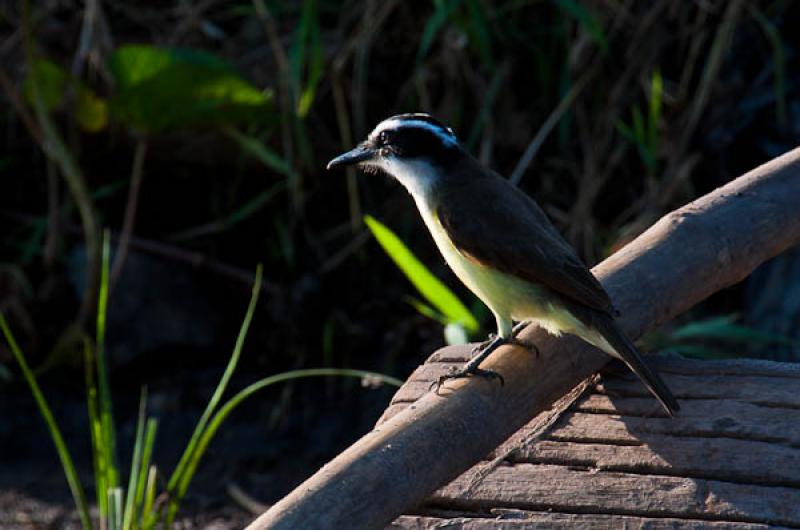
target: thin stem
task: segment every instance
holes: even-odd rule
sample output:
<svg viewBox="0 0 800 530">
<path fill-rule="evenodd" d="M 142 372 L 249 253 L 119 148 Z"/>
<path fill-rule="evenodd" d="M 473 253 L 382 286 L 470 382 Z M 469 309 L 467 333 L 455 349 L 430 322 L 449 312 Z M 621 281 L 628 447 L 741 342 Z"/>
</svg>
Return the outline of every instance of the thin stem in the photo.
<svg viewBox="0 0 800 530">
<path fill-rule="evenodd" d="M 122 228 L 117 246 L 117 250 L 110 276 L 109 287 L 112 291 L 117 284 L 122 272 L 129 248 L 134 227 L 139 195 L 143 178 L 143 167 L 148 147 L 147 137 L 142 135 L 137 142 L 132 167 L 130 185 Z"/>
</svg>

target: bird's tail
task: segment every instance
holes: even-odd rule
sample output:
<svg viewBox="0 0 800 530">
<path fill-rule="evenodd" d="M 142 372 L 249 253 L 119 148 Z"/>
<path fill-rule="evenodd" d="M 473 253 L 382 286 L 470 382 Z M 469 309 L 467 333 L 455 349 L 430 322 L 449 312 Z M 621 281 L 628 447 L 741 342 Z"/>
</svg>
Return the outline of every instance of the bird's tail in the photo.
<svg viewBox="0 0 800 530">
<path fill-rule="evenodd" d="M 627 365 L 638 377 L 661 404 L 671 417 L 681 408 L 672 393 L 657 373 L 647 366 L 632 342 L 619 328 L 611 316 L 604 315 L 600 318 L 596 318 L 593 323 L 597 331 L 603 336 L 619 358 L 624 361 Z"/>
</svg>

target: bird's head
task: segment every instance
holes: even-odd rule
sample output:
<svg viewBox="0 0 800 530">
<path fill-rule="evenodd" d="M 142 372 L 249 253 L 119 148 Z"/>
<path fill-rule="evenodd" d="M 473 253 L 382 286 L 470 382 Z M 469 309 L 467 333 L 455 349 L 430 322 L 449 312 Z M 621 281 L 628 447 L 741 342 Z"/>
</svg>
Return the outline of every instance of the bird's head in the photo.
<svg viewBox="0 0 800 530">
<path fill-rule="evenodd" d="M 441 171 L 456 161 L 464 154 L 452 130 L 431 115 L 420 113 L 395 115 L 379 123 L 363 142 L 353 149 L 331 160 L 327 165 L 328 169 L 356 165 L 367 170 L 381 169 L 409 186 L 409 179 L 417 180 L 425 175 L 432 178 L 445 172 Z M 434 167 L 440 171 L 431 171 Z"/>
</svg>

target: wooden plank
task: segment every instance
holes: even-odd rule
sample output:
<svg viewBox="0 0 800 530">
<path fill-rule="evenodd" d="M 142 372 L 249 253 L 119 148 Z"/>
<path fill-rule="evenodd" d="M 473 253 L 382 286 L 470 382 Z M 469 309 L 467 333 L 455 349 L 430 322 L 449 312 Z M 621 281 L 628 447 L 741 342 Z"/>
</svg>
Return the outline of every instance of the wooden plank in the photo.
<svg viewBox="0 0 800 530">
<path fill-rule="evenodd" d="M 567 466 L 579 466 L 602 471 L 615 471 L 642 474 L 666 475 L 740 482 L 745 483 L 800 488 L 800 451 L 775 444 L 734 439 L 686 438 L 661 436 L 652 438 L 644 445 L 611 445 L 591 443 L 558 442 L 546 440 L 516 448 L 506 460 L 514 463 L 521 462 Z M 632 436 L 631 442 L 644 443 Z"/>
<path fill-rule="evenodd" d="M 800 409 L 799 379 L 789 377 L 730 375 L 694 374 L 690 375 L 663 373 L 664 380 L 679 400 L 684 399 L 733 399 L 771 406 Z M 644 396 L 648 394 L 644 386 L 633 378 L 633 377 L 606 377 L 598 387 L 599 391 L 610 395 L 629 396 Z M 686 403 L 686 408 L 690 407 L 692 403 Z"/>
<path fill-rule="evenodd" d="M 653 400 L 649 395 L 635 396 L 610 396 L 605 394 L 593 393 L 586 396 L 573 406 L 573 410 L 608 415 L 615 415 L 650 417 L 656 416 L 663 417 L 653 405 Z M 685 400 L 686 406 L 682 408 L 679 415 L 688 417 L 690 415 L 707 414 L 710 407 L 713 411 L 713 404 L 725 401 L 729 403 L 731 408 L 738 408 L 737 413 L 745 414 L 749 416 L 754 413 L 760 413 L 764 409 L 776 409 L 778 414 L 793 413 L 797 408 L 776 406 L 772 403 L 768 405 L 759 402 L 758 397 L 749 401 L 735 398 L 725 399 L 717 399 L 697 398 Z M 800 383 L 797 388 L 800 390 Z"/>
<path fill-rule="evenodd" d="M 800 364 L 796 363 L 777 362 L 769 360 L 744 358 L 716 360 L 700 360 L 685 358 L 674 354 L 651 357 L 647 360 L 662 372 L 701 375 L 734 375 L 779 377 L 800 379 Z"/>
<path fill-rule="evenodd" d="M 469 530 L 518 530 L 534 528 L 541 530 L 569 528 L 571 530 L 615 530 L 623 528 L 629 530 L 775 530 L 787 528 L 766 524 L 672 518 L 653 518 L 633 516 L 601 514 L 578 514 L 513 510 L 491 510 L 498 515 L 494 517 L 455 517 L 449 518 L 422 516 L 401 516 L 386 528 L 393 530 L 428 530 L 434 528 L 441 528 Z"/>
<path fill-rule="evenodd" d="M 724 521 L 781 524 L 789 526 L 800 526 L 800 490 L 794 488 L 741 484 L 722 481 L 589 470 L 542 464 L 522 463 L 494 468 L 484 476 L 471 469 L 451 483 L 437 491 L 431 499 L 434 504 L 477 512 L 494 506 L 532 510 L 550 510 L 569 513 L 598 513 L 652 517 L 672 517 Z"/>
<path fill-rule="evenodd" d="M 648 443 L 657 442 L 658 436 L 666 435 L 701 438 L 733 438 L 776 443 L 795 448 L 800 447 L 800 410 L 786 410 L 763 408 L 750 404 L 729 401 L 707 402 L 697 401 L 681 410 L 681 415 L 671 419 L 667 418 L 603 415 L 603 421 L 597 421 L 600 415 L 577 412 L 566 415 L 546 436 L 551 439 L 565 441 L 579 441 L 619 444 L 631 441 L 631 435 L 642 442 Z"/>
<path fill-rule="evenodd" d="M 428 530 L 434 528 L 457 528 L 465 530 L 515 530 L 535 528 L 539 530 L 568 528 L 572 530 L 614 530 L 622 528 L 629 530 L 645 529 L 654 530 L 776 530 L 784 527 L 762 524 L 691 520 L 671 518 L 651 518 L 597 514 L 569 514 L 538 512 L 527 512 L 531 516 L 512 519 L 503 518 L 463 517 L 445 519 L 432 517 L 403 516 L 386 528 L 394 530 Z"/>
</svg>

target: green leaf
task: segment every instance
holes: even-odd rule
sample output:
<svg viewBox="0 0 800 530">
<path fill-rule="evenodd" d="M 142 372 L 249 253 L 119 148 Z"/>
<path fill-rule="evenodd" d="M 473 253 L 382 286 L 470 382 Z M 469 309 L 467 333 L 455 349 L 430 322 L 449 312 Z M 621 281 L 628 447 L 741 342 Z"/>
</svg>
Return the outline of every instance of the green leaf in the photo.
<svg viewBox="0 0 800 530">
<path fill-rule="evenodd" d="M 40 58 L 35 60 L 29 73 L 26 77 L 23 84 L 23 91 L 26 101 L 32 105 L 34 100 L 33 83 L 37 85 L 46 109 L 51 111 L 60 105 L 66 92 L 68 76 L 67 72 L 59 65 L 52 61 Z"/>
<path fill-rule="evenodd" d="M 258 160 L 268 167 L 286 176 L 292 176 L 292 169 L 288 162 L 274 151 L 269 148 L 261 141 L 257 138 L 246 134 L 233 127 L 224 127 L 223 131 L 227 136 L 235 141 L 244 152 Z"/>
<path fill-rule="evenodd" d="M 62 104 L 64 97 L 68 90 L 74 90 L 74 114 L 77 125 L 86 132 L 98 132 L 106 127 L 108 120 L 108 103 L 78 79 L 73 78 L 63 67 L 52 61 L 40 58 L 34 61 L 31 73 L 26 77 L 23 87 L 24 96 L 29 104 L 33 105 L 33 83 L 37 84 L 45 106 L 48 111 L 52 111 Z"/>
<path fill-rule="evenodd" d="M 724 315 L 694 322 L 685 325 L 671 333 L 670 340 L 714 339 L 742 343 L 777 343 L 790 346 L 797 345 L 797 341 L 782 335 L 765 332 L 752 328 L 734 323 L 737 315 Z"/>
<path fill-rule="evenodd" d="M 85 87 L 79 87 L 77 91 L 74 113 L 76 122 L 80 128 L 87 132 L 93 133 L 101 131 L 107 126 L 108 120 L 108 104 L 106 100 L 98 96 L 92 91 Z"/>
<path fill-rule="evenodd" d="M 389 228 L 370 216 L 365 216 L 364 220 L 378 242 L 425 299 L 439 311 L 446 316 L 449 322 L 461 324 L 470 332 L 476 332 L 479 326 L 477 321 L 456 295 L 430 272 Z"/>
<path fill-rule="evenodd" d="M 117 49 L 111 56 L 110 68 L 115 80 L 115 93 L 111 100 L 111 110 L 116 119 L 132 127 L 148 132 L 205 125 L 215 126 L 246 122 L 266 123 L 273 118 L 271 92 L 261 91 L 242 78 L 231 65 L 214 55 L 196 50 L 175 48 L 160 48 L 144 45 L 127 45 Z"/>
<path fill-rule="evenodd" d="M 405 298 L 406 302 L 419 312 L 422 315 L 438 322 L 444 325 L 448 325 L 448 319 L 429 305 L 422 301 L 410 296 Z"/>
</svg>

